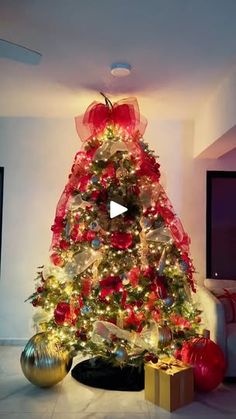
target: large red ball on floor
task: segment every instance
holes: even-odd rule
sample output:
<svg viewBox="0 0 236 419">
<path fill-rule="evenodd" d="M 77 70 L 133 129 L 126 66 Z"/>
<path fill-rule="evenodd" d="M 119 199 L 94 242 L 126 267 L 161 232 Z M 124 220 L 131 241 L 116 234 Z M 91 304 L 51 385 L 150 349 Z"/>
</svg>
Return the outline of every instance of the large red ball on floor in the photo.
<svg viewBox="0 0 236 419">
<path fill-rule="evenodd" d="M 226 361 L 223 352 L 219 346 L 209 339 L 204 337 L 194 338 L 184 343 L 182 349 L 181 353 L 182 361 L 187 364 L 190 364 L 194 369 L 194 380 L 195 386 L 197 390 L 207 392 L 212 390 L 216 388 L 222 381 L 224 377 L 226 370 Z"/>
</svg>

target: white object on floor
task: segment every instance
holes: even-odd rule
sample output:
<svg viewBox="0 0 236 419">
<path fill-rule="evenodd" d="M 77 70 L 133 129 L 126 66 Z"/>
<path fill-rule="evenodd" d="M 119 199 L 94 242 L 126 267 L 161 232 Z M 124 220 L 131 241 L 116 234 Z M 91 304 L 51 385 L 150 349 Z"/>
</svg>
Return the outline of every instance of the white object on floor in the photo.
<svg viewBox="0 0 236 419">
<path fill-rule="evenodd" d="M 204 327 L 210 331 L 210 338 L 220 346 L 226 356 L 227 366 L 226 377 L 236 377 L 236 322 L 226 323 L 224 307 L 220 299 L 215 296 L 213 292 L 213 283 L 209 283 L 208 279 L 208 285 L 212 284 L 210 290 L 204 286 L 197 287 L 197 292 L 193 296 L 194 299 L 200 310 L 202 310 L 201 316 L 203 320 Z M 230 290 L 236 292 L 236 288 L 230 288 L 226 287 Z M 221 289 L 218 285 L 215 289 L 216 291 Z M 228 281 L 227 285 L 231 285 L 232 281 Z M 221 293 L 224 293 L 223 288 Z M 211 280 L 217 282 L 218 280 Z"/>
</svg>

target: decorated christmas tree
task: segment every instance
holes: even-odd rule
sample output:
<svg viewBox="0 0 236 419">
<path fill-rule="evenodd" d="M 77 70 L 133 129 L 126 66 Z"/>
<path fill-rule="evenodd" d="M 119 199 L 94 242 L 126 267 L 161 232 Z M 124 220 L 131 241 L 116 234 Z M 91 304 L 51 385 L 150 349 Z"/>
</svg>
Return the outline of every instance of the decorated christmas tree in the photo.
<svg viewBox="0 0 236 419">
<path fill-rule="evenodd" d="M 83 142 L 83 149 L 76 154 L 69 178 L 58 204 L 52 230 L 53 234 L 50 256 L 50 263 L 39 270 L 36 280 L 36 290 L 30 298 L 37 311 L 34 318 L 38 331 L 46 332 L 49 339 L 58 342 L 73 354 L 79 351 L 86 356 L 102 358 L 114 365 L 141 365 L 144 360 L 156 362 L 160 355 L 178 354 L 183 342 L 199 333 L 200 311 L 192 304 L 191 293 L 195 290 L 193 278 L 194 269 L 189 254 L 190 239 L 183 229 L 163 188 L 159 182 L 160 175 L 159 166 L 154 153 L 143 139 L 146 123 L 145 119 L 141 117 L 136 99 L 131 98 L 112 104 L 105 96 L 105 103 L 93 103 L 87 110 L 84 116 L 75 118 L 77 131 Z"/>
</svg>

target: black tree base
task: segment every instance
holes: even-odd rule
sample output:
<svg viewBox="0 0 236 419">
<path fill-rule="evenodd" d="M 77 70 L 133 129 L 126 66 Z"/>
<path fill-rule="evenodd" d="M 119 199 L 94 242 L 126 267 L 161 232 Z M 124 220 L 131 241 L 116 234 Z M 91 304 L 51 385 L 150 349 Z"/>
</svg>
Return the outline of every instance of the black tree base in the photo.
<svg viewBox="0 0 236 419">
<path fill-rule="evenodd" d="M 93 359 L 86 360 L 79 363 L 72 369 L 71 373 L 72 377 L 81 383 L 89 386 L 108 390 L 129 391 L 140 391 L 144 389 L 144 367 L 140 368 L 136 367 L 128 366 L 121 367 L 117 366 L 113 366 L 101 358 L 91 358 Z"/>
</svg>

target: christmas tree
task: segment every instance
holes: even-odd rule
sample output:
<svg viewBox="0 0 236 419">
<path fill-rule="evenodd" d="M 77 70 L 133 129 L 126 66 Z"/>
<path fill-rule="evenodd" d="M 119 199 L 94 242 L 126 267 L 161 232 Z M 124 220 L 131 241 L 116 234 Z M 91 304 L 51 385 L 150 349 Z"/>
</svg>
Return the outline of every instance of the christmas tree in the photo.
<svg viewBox="0 0 236 419">
<path fill-rule="evenodd" d="M 36 281 L 36 290 L 30 298 L 37 311 L 34 318 L 38 331 L 47 332 L 49 338 L 58 341 L 72 353 L 80 351 L 85 355 L 104 358 L 115 365 L 140 365 L 144 360 L 156 362 L 161 354 L 177 354 L 182 342 L 199 333 L 200 313 L 192 303 L 191 292 L 195 290 L 193 278 L 194 269 L 189 254 L 190 241 L 174 211 L 160 181 L 159 165 L 154 154 L 142 138 L 146 125 L 145 119 L 141 117 L 136 99 L 131 98 L 112 104 L 105 96 L 105 103 L 93 103 L 87 110 L 84 116 L 76 118 L 76 128 L 83 142 L 83 149 L 76 154 L 68 182 L 59 201 L 52 230 L 53 234 L 49 265 L 40 268 Z M 112 205 L 121 210 L 119 215 L 112 214 Z"/>
</svg>

